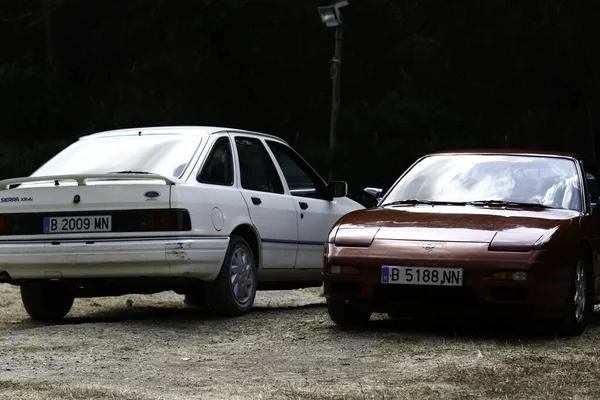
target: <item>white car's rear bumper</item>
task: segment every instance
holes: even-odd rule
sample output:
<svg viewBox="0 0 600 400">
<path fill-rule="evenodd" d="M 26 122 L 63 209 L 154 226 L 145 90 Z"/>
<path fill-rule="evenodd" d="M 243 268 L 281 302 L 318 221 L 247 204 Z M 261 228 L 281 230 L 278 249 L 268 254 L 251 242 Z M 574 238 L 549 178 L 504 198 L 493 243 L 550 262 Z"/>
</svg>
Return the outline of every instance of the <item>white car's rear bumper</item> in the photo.
<svg viewBox="0 0 600 400">
<path fill-rule="evenodd" d="M 208 280 L 214 280 L 219 273 L 229 242 L 229 237 L 217 237 L 213 238 L 171 238 L 149 239 L 122 239 L 79 241 L 41 242 L 0 242 L 0 273 L 6 271 L 12 279 L 116 278 L 123 277 L 187 277 Z"/>
</svg>

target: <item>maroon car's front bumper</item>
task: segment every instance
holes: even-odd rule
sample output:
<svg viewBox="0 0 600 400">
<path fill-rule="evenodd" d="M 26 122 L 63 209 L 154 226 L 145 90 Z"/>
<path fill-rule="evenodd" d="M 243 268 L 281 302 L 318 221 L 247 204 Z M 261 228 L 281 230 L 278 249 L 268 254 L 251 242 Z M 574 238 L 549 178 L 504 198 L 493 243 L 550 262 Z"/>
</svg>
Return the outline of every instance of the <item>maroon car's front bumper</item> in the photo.
<svg viewBox="0 0 600 400">
<path fill-rule="evenodd" d="M 410 315 L 431 312 L 447 314 L 481 312 L 538 317 L 554 317 L 563 308 L 568 290 L 569 275 L 574 261 L 574 255 L 567 252 L 549 252 L 538 250 L 526 252 L 507 252 L 489 251 L 487 243 L 467 243 L 453 242 L 435 243 L 436 248 L 429 252 L 423 248 L 424 242 L 385 240 L 374 240 L 370 247 L 339 247 L 332 244 L 327 244 L 324 273 L 325 294 L 328 304 L 350 304 L 376 312 Z M 381 271 L 383 265 L 406 266 L 421 266 L 433 268 L 463 268 L 463 286 L 442 286 L 391 284 L 382 284 Z M 520 271 L 528 273 L 525 281 L 499 280 L 491 278 L 494 273 Z M 350 271 L 359 274 L 331 274 L 331 265 L 355 267 Z"/>
</svg>

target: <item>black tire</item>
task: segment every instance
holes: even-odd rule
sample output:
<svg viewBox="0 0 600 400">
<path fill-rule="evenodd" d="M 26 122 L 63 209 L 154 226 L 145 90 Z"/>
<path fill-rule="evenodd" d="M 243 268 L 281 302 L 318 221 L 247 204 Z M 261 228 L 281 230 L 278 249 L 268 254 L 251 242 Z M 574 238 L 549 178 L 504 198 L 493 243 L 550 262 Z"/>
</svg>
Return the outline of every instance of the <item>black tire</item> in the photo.
<svg viewBox="0 0 600 400">
<path fill-rule="evenodd" d="M 204 285 L 204 281 L 198 285 L 191 291 L 185 293 L 184 302 L 187 306 L 198 307 L 202 308 L 207 306 L 208 304 L 206 296 L 206 291 Z"/>
<path fill-rule="evenodd" d="M 63 283 L 50 281 L 33 281 L 29 282 L 23 282 L 20 287 L 22 302 L 27 312 L 33 320 L 46 321 L 57 321 L 63 318 L 70 310 L 74 301 L 74 296 Z"/>
<path fill-rule="evenodd" d="M 220 272 L 215 281 L 205 283 L 206 287 L 206 298 L 208 302 L 208 308 L 211 313 L 223 316 L 239 316 L 245 314 L 250 311 L 255 300 L 257 284 L 257 269 L 254 256 L 250 247 L 246 241 L 241 237 L 237 236 L 232 236 Z"/>
<path fill-rule="evenodd" d="M 557 331 L 559 335 L 568 337 L 581 335 L 585 330 L 588 324 L 593 311 L 593 279 L 590 266 L 583 254 L 577 260 L 572 270 L 569 288 L 566 298 L 562 316 L 558 322 Z"/>
<path fill-rule="evenodd" d="M 388 314 L 388 318 L 393 319 L 404 319 L 412 316 L 408 313 L 404 312 L 405 313 L 399 312 L 391 312 L 389 313 Z"/>
<path fill-rule="evenodd" d="M 364 327 L 368 322 L 372 313 L 370 310 L 347 304 L 333 304 L 328 302 L 327 305 L 328 313 L 332 321 L 341 328 L 345 329 L 352 328 L 357 328 Z"/>
</svg>

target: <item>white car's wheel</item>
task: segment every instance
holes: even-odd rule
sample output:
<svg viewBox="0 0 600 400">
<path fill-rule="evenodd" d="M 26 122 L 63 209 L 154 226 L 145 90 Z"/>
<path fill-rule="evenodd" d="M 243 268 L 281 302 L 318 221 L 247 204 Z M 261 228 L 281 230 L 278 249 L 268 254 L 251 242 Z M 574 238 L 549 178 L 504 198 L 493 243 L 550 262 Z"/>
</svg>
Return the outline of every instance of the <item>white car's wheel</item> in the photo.
<svg viewBox="0 0 600 400">
<path fill-rule="evenodd" d="M 54 321 L 62 319 L 70 310 L 74 301 L 74 297 L 61 282 L 41 281 L 23 282 L 20 287 L 22 302 L 27 312 L 32 319 L 44 321 Z"/>
<path fill-rule="evenodd" d="M 206 283 L 208 306 L 209 310 L 215 314 L 229 316 L 237 316 L 242 315 L 250 311 L 255 299 L 257 282 L 255 258 L 249 245 L 242 237 L 236 236 L 232 236 L 230 242 L 221 270 L 215 281 Z"/>
</svg>

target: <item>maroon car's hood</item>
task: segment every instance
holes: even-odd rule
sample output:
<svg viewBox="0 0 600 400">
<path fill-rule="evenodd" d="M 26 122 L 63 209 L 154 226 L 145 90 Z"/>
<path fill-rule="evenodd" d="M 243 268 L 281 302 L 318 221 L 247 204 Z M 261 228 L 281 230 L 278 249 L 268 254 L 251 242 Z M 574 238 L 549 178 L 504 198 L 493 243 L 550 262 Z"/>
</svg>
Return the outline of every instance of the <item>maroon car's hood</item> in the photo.
<svg viewBox="0 0 600 400">
<path fill-rule="evenodd" d="M 493 239 L 496 246 L 504 243 L 531 246 L 544 234 L 560 225 L 573 223 L 580 213 L 566 210 L 536 209 L 528 210 L 491 208 L 475 206 L 403 206 L 390 208 L 363 210 L 346 215 L 341 221 L 336 237 L 336 244 L 351 245 L 357 241 L 364 242 L 370 236 L 370 242 L 374 239 L 470 242 L 490 243 Z"/>
</svg>

